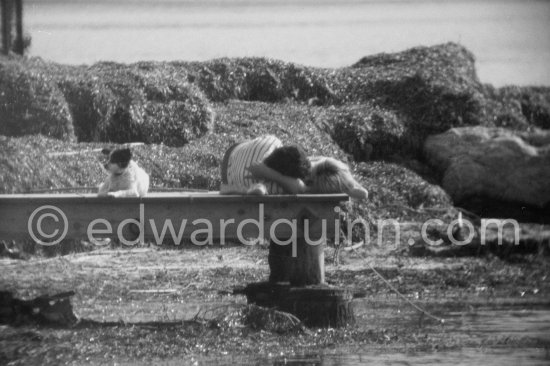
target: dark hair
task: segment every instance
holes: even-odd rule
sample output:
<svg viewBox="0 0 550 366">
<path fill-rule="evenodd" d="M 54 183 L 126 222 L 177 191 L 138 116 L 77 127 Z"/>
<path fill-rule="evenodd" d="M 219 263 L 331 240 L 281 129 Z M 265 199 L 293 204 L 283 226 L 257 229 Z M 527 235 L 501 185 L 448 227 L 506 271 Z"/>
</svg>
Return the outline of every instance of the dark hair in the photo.
<svg viewBox="0 0 550 366">
<path fill-rule="evenodd" d="M 288 145 L 290 146 L 285 146 L 275 149 L 269 156 L 264 159 L 264 164 L 274 170 L 286 176 L 291 176 L 289 177 L 304 179 L 308 177 L 311 169 L 311 164 L 303 148 L 298 145 Z"/>
<path fill-rule="evenodd" d="M 111 152 L 109 160 L 111 163 L 115 163 L 117 164 L 122 168 L 126 168 L 132 158 L 132 154 L 130 150 L 131 149 L 126 148 L 124 149 L 118 149 Z"/>
</svg>

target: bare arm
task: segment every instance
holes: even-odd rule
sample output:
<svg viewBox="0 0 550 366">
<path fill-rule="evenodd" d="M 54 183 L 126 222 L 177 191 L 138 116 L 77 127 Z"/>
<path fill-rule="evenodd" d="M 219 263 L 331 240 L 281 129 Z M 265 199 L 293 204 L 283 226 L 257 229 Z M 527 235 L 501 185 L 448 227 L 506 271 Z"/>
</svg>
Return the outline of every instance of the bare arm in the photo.
<svg viewBox="0 0 550 366">
<path fill-rule="evenodd" d="M 307 187 L 301 179 L 289 177 L 282 174 L 274 170 L 267 166 L 263 163 L 258 163 L 256 164 L 252 164 L 248 169 L 250 172 L 256 179 L 272 181 L 277 183 L 290 193 L 297 194 L 306 192 Z"/>
<path fill-rule="evenodd" d="M 109 190 L 109 185 L 108 181 L 104 182 L 105 183 L 100 184 L 98 191 L 98 196 L 106 196 Z"/>
</svg>

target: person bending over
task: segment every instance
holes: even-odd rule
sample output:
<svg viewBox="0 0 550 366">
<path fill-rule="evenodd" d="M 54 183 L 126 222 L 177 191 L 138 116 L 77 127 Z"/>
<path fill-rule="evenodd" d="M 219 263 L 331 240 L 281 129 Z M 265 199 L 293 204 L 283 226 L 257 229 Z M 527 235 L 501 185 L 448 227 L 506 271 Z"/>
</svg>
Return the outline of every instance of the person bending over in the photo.
<svg viewBox="0 0 550 366">
<path fill-rule="evenodd" d="M 287 194 L 291 192 L 282 185 L 274 181 L 267 181 L 260 177 L 256 177 L 251 174 L 248 169 L 252 166 L 262 162 L 268 158 L 273 152 L 277 151 L 280 162 L 276 162 L 271 159 L 272 166 L 279 170 L 282 174 L 290 179 L 298 179 L 303 180 L 308 176 L 311 166 L 304 151 L 300 147 L 295 145 L 289 146 L 283 146 L 282 142 L 276 137 L 271 135 L 267 135 L 258 137 L 254 139 L 235 144 L 228 149 L 224 156 L 221 168 L 221 172 L 222 184 L 220 188 L 220 194 Z"/>
<path fill-rule="evenodd" d="M 298 145 L 283 146 L 282 142 L 274 136 L 268 135 L 234 145 L 226 152 L 222 165 L 222 185 L 220 193 L 225 194 L 237 193 L 242 194 L 291 194 L 310 193 L 314 194 L 329 193 L 345 193 L 355 199 L 363 200 L 368 198 L 368 192 L 353 177 L 347 165 L 335 159 L 328 157 L 307 157 L 304 150 Z"/>
</svg>

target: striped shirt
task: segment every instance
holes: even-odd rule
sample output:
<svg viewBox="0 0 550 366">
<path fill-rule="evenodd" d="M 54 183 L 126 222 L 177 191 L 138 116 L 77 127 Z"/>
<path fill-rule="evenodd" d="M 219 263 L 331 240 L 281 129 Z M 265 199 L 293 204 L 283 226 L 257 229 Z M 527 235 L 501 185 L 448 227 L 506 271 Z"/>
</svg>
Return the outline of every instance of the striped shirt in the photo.
<svg viewBox="0 0 550 366">
<path fill-rule="evenodd" d="M 261 181 L 253 178 L 247 168 L 256 163 L 260 163 L 276 149 L 283 146 L 282 142 L 277 137 L 270 135 L 266 135 L 239 144 L 233 147 L 228 153 L 230 154 L 227 160 L 227 165 L 226 169 L 227 175 L 227 183 L 232 186 L 240 187 L 247 189 L 257 183 L 264 183 L 267 189 L 268 194 L 284 194 L 285 192 L 283 188 L 274 182 Z"/>
</svg>

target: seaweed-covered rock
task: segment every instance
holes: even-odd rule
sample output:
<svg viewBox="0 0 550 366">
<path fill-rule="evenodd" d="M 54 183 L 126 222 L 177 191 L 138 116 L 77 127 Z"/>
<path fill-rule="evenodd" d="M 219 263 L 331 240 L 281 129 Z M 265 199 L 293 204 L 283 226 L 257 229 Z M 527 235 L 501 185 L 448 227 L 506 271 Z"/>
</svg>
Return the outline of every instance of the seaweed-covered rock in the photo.
<svg viewBox="0 0 550 366">
<path fill-rule="evenodd" d="M 352 105 L 340 107 L 334 107 L 321 112 L 316 119 L 317 123 L 321 125 L 341 148 L 352 156 L 355 161 L 364 161 L 388 158 L 395 154 L 407 150 L 407 137 L 405 133 L 405 127 L 399 116 L 392 111 L 370 104 Z"/>
<path fill-rule="evenodd" d="M 132 147 L 134 157 L 138 163 L 150 175 L 152 189 L 163 187 L 218 190 L 220 182 L 220 163 L 227 148 L 237 142 L 264 134 L 274 134 L 287 144 L 296 143 L 302 145 L 309 155 L 332 156 L 349 164 L 355 177 L 369 192 L 369 202 L 354 205 L 356 214 L 364 217 L 375 216 L 394 218 L 402 217 L 403 207 L 421 208 L 426 207 L 448 207 L 450 201 L 447 194 L 440 188 L 429 183 L 412 170 L 399 165 L 382 162 L 370 162 L 357 165 L 349 160 L 343 150 L 321 129 L 315 123 L 313 114 L 318 113 L 321 107 L 311 107 L 301 104 L 291 104 L 287 105 L 257 102 L 233 101 L 214 105 L 217 117 L 217 122 L 213 132 L 182 147 L 170 147 L 159 143 Z M 98 143 L 70 143 L 36 135 L 17 138 L 0 137 L 0 193 L 22 193 L 38 189 L 80 187 L 97 187 L 106 175 L 100 164 L 102 160 L 101 148 L 105 145 Z"/>
<path fill-rule="evenodd" d="M 272 70 L 268 66 L 259 70 L 255 70 L 246 74 L 246 84 L 248 91 L 248 99 L 251 100 L 273 102 L 280 101 L 284 97 L 284 93 L 280 77 Z"/>
<path fill-rule="evenodd" d="M 137 148 L 134 155 L 150 174 L 154 186 L 217 189 L 219 182 L 219 163 L 226 148 L 235 142 L 265 134 L 275 134 L 284 142 L 302 144 L 309 155 L 331 156 L 346 162 L 356 169 L 361 161 L 357 175 L 372 196 L 361 214 L 404 217 L 405 207 L 415 210 L 428 206 L 447 208 L 450 204 L 448 195 L 425 179 L 434 175 L 421 161 L 425 139 L 431 135 L 442 133 L 453 127 L 475 125 L 490 127 L 498 126 L 522 132 L 548 127 L 550 88 L 495 88 L 480 83 L 476 75 L 474 55 L 460 45 L 449 43 L 430 47 L 418 47 L 393 54 L 382 54 L 366 57 L 353 66 L 335 69 L 314 68 L 265 58 L 221 59 L 203 62 L 141 62 L 129 65 L 103 62 L 90 66 L 66 66 L 31 58 L 0 58 L 1 134 L 40 134 L 69 140 L 77 138 L 82 144 L 62 143 L 34 136 L 2 140 L 0 163 L 0 191 L 5 192 L 24 192 L 32 189 L 96 185 L 103 176 L 95 153 L 102 145 L 87 142 L 115 142 L 142 141 L 151 144 Z M 44 117 L 28 119 L 24 106 L 29 104 L 34 114 Z M 28 88 L 17 81 L 17 74 L 29 80 Z M 13 85 L 23 85 L 26 89 L 15 95 Z M 377 163 L 372 160 L 388 160 L 402 164 Z M 6 112 L 8 106 L 21 106 Z M 21 130 L 12 132 L 13 125 Z"/>
<path fill-rule="evenodd" d="M 371 162 L 367 163 L 361 163 L 356 170 L 360 178 L 360 182 L 369 190 L 369 200 L 367 204 L 370 208 L 378 211 L 383 208 L 391 212 L 393 206 L 398 206 L 398 212 L 402 207 L 420 208 L 433 207 L 446 208 L 450 207 L 451 201 L 449 196 L 442 188 L 427 181 L 415 172 L 410 169 L 398 164 L 385 162 Z"/>
<path fill-rule="evenodd" d="M 141 62 L 131 65 L 103 62 L 88 67 L 60 65 L 35 59 L 0 59 L 4 79 L 12 81 L 0 83 L 0 97 L 6 122 L 1 126 L 4 134 L 14 134 L 12 127 L 20 134 L 41 133 L 60 138 L 77 138 L 81 141 L 95 141 L 163 143 L 172 146 L 182 146 L 212 130 L 214 113 L 209 103 L 228 100 L 259 101 L 288 105 L 294 101 L 324 108 L 319 120 L 345 150 L 359 160 L 392 158 L 396 155 L 420 158 L 424 139 L 429 135 L 443 132 L 452 127 L 471 125 L 497 126 L 526 131 L 534 125 L 547 129 L 550 112 L 550 88 L 495 88 L 480 83 L 476 75 L 474 55 L 458 44 L 449 43 L 429 47 L 418 47 L 392 54 L 379 54 L 363 58 L 353 66 L 336 69 L 313 68 L 266 58 L 226 58 L 203 62 Z M 20 73 L 33 82 L 29 88 L 15 81 Z M 23 91 L 13 88 L 15 84 L 22 85 Z"/>
<path fill-rule="evenodd" d="M 140 141 L 148 143 L 163 143 L 170 146 L 182 146 L 194 139 L 202 136 L 212 128 L 214 114 L 207 100 L 197 87 L 187 82 L 182 75 L 177 75 L 171 66 L 164 64 L 149 64 L 125 65 L 110 63 L 99 63 L 87 69 L 85 73 L 76 77 L 62 79 L 61 84 L 74 116 L 75 128 L 80 141 L 108 141 L 117 142 Z"/>
<path fill-rule="evenodd" d="M 475 71 L 475 58 L 466 48 L 453 43 L 449 43 L 430 47 L 418 47 L 393 54 L 381 54 L 365 57 L 349 69 L 354 75 L 361 74 L 358 78 L 353 78 L 346 84 L 346 97 L 358 100 L 372 99 L 388 107 L 398 110 L 411 117 L 418 124 L 437 123 L 433 128 L 446 130 L 450 125 L 460 124 L 477 123 L 481 99 L 480 84 Z M 447 125 L 437 126 L 442 123 Z"/>
<path fill-rule="evenodd" d="M 20 63 L 16 59 L 2 58 L 0 64 L 0 134 L 15 136 L 40 133 L 44 135 L 67 140 L 75 140 L 73 120 L 63 95 L 50 75 L 38 72 Z"/>
<path fill-rule="evenodd" d="M 272 59 L 256 58 L 243 58 L 231 59 L 224 58 L 200 63 L 186 63 L 176 62 L 171 65 L 188 71 L 190 80 L 198 85 L 212 101 L 226 101 L 230 99 L 236 99 L 252 101 L 277 102 L 288 100 L 293 100 L 311 102 L 317 104 L 329 104 L 337 100 L 337 97 L 331 88 L 330 76 L 323 70 L 308 67 L 304 67 Z"/>
<path fill-rule="evenodd" d="M 162 143 L 173 146 L 181 146 L 205 134 L 212 128 L 214 114 L 209 102 L 201 91 L 187 80 L 187 72 L 176 69 L 168 63 L 140 63 L 133 65 L 110 63 L 99 63 L 90 67 L 57 65 L 36 59 L 4 59 L 0 60 L 0 118 L 0 134 L 15 136 L 38 133 L 57 138 L 68 140 L 114 142 L 142 141 L 148 143 Z"/>
<path fill-rule="evenodd" d="M 541 131 L 520 133 L 498 128 L 479 127 L 454 128 L 442 134 L 431 136 L 426 140 L 424 150 L 427 161 L 442 175 L 442 185 L 458 204 L 466 199 L 477 196 L 541 207 L 550 204 L 550 143 L 550 132 Z"/>
<path fill-rule="evenodd" d="M 453 127 L 476 125 L 504 127 L 516 130 L 528 130 L 532 125 L 547 128 L 550 111 L 550 88 L 524 88 L 512 87 L 497 89 L 480 83 L 475 70 L 475 59 L 471 52 L 454 42 L 430 47 L 418 47 L 392 54 L 381 54 L 365 57 L 351 67 L 335 70 L 327 76 L 336 95 L 335 99 L 343 103 L 336 112 L 326 118 L 335 139 L 347 152 L 360 159 L 373 158 L 387 158 L 396 155 L 421 159 L 424 140 L 430 135 L 441 133 Z M 377 130 L 372 129 L 374 115 L 382 116 Z M 372 140 L 381 141 L 377 146 L 369 141 L 369 133 Z M 353 142 L 353 135 L 358 137 Z"/>
<path fill-rule="evenodd" d="M 533 126 L 548 128 L 550 112 L 550 87 L 506 87 L 497 89 L 489 85 L 481 84 L 476 73 L 474 55 L 464 47 L 455 43 L 447 43 L 428 47 L 418 47 L 392 54 L 379 54 L 365 57 L 350 68 L 346 68 L 335 73 L 336 83 L 335 89 L 341 100 L 364 103 L 370 102 L 395 111 L 402 119 L 408 130 L 408 134 L 416 135 L 414 152 L 421 152 L 423 139 L 430 134 L 441 133 L 452 127 L 471 125 L 483 125 L 489 127 L 502 127 L 518 130 L 526 130 Z"/>
<path fill-rule="evenodd" d="M 550 87 L 526 87 L 508 86 L 492 91 L 493 98 L 501 101 L 501 103 L 512 109 L 516 119 L 524 119 L 529 124 L 544 129 L 550 129 Z M 506 124 L 501 127 L 508 127 Z"/>
<path fill-rule="evenodd" d="M 384 116 L 375 120 L 382 121 L 372 139 L 384 136 L 378 145 L 365 144 L 363 154 L 353 152 L 354 156 L 362 155 L 377 158 L 386 158 L 396 154 L 416 158 L 420 157 L 424 139 L 431 134 L 443 132 L 454 126 L 475 125 L 484 123 L 484 96 L 481 91 L 481 85 L 476 75 L 473 55 L 461 46 L 451 43 L 432 47 L 419 47 L 393 54 L 379 54 L 363 58 L 352 67 L 340 70 L 335 76 L 336 82 L 335 90 L 340 99 L 349 103 L 360 103 L 364 111 L 354 118 L 353 124 L 335 123 L 336 130 L 341 127 L 350 131 L 334 136 L 339 143 L 346 145 L 341 139 L 358 132 L 372 130 L 373 116 Z M 361 114 L 363 121 L 367 126 L 361 127 Z M 362 109 L 353 107 L 356 112 Z"/>
</svg>

